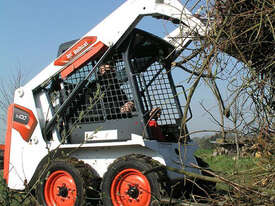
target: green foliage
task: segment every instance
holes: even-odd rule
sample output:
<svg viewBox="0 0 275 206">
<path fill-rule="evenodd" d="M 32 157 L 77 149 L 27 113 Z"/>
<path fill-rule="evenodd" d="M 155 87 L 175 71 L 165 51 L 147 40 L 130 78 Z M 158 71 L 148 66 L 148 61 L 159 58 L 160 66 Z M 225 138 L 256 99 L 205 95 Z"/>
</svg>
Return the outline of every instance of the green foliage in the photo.
<svg viewBox="0 0 275 206">
<path fill-rule="evenodd" d="M 11 205 L 9 204 L 10 202 L 10 197 L 8 189 L 5 184 L 2 174 L 1 172 L 0 179 L 0 204 L 3 205 Z"/>
<path fill-rule="evenodd" d="M 37 205 L 35 200 L 31 195 L 27 196 L 26 197 L 26 193 L 20 193 L 9 190 L 3 178 L 2 170 L 0 173 L 0 205 L 7 206 L 35 206 Z"/>
</svg>

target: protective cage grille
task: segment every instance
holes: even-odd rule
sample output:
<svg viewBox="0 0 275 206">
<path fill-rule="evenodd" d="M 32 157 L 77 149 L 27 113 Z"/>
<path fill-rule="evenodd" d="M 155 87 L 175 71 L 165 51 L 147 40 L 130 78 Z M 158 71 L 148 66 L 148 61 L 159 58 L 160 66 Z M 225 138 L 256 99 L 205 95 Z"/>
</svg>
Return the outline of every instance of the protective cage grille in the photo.
<svg viewBox="0 0 275 206">
<path fill-rule="evenodd" d="M 121 113 L 121 108 L 127 101 L 133 101 L 133 96 L 125 70 L 125 66 L 121 57 L 112 60 L 112 64 L 110 69 L 105 69 L 104 73 L 97 67 L 85 87 L 81 89 L 73 99 L 66 111 L 65 117 L 72 123 L 77 122 L 86 123 L 101 122 L 112 119 L 129 118 L 137 113 L 134 111 L 126 113 Z M 68 96 L 77 85 L 81 81 L 86 77 L 89 72 L 93 69 L 96 62 L 90 60 L 90 62 L 70 75 L 64 82 L 64 96 Z"/>
<path fill-rule="evenodd" d="M 134 74 L 137 81 L 140 95 L 143 103 L 144 110 L 148 112 L 152 110 L 153 108 L 160 107 L 162 111 L 160 118 L 158 120 L 158 125 L 172 125 L 176 124 L 179 119 L 180 121 L 180 115 L 179 110 L 176 103 L 176 98 L 173 94 L 172 86 L 173 86 L 172 80 L 170 75 L 160 62 L 156 61 L 149 66 L 147 70 L 138 74 Z M 141 59 L 138 60 L 141 62 Z M 146 59 L 143 60 L 146 61 Z"/>
</svg>

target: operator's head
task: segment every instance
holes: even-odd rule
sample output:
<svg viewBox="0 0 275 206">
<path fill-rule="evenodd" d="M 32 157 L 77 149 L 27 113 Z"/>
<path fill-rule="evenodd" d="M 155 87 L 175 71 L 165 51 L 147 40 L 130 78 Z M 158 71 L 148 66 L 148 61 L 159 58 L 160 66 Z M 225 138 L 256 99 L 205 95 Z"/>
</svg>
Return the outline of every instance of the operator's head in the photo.
<svg viewBox="0 0 275 206">
<path fill-rule="evenodd" d="M 150 115 L 150 118 L 153 119 L 157 120 L 160 116 L 161 114 L 161 108 L 160 107 L 156 107 L 152 109 L 149 115 Z"/>
</svg>

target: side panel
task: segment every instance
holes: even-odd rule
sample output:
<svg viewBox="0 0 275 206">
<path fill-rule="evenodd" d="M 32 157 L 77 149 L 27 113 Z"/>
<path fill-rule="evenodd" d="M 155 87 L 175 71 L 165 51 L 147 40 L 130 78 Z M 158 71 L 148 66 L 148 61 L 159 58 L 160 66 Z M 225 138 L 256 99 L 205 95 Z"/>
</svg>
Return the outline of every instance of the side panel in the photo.
<svg viewBox="0 0 275 206">
<path fill-rule="evenodd" d="M 20 190 L 24 190 L 26 185 L 31 179 L 37 167 L 40 162 L 48 153 L 45 144 L 38 144 L 39 140 L 36 142 L 28 142 L 30 143 L 25 142 L 19 132 L 12 128 L 11 133 L 11 139 L 10 156 L 8 182 L 8 187 L 11 189 Z"/>
<path fill-rule="evenodd" d="M 41 131 L 39 126 L 37 126 L 37 121 L 35 116 L 32 111 L 22 106 L 15 104 L 11 104 L 8 110 L 7 127 L 5 143 L 4 162 L 4 178 L 10 189 L 22 190 L 25 189 L 25 185 L 31 178 L 37 166 L 41 160 L 47 153 L 46 145 L 41 140 Z"/>
<path fill-rule="evenodd" d="M 130 146 L 124 146 L 108 147 L 88 148 L 84 148 L 77 150 L 73 153 L 72 152 L 72 156 L 84 161 L 90 165 L 97 172 L 98 176 L 102 178 L 105 173 L 106 173 L 109 166 L 111 164 L 118 158 L 124 156 L 132 154 L 140 154 L 145 155 L 151 157 L 162 164 L 165 165 L 164 158 L 158 153 L 157 152 L 145 147 L 138 145 L 132 145 Z"/>
<path fill-rule="evenodd" d="M 178 169 L 183 169 L 187 171 L 200 174 L 200 171 L 192 166 L 192 164 L 197 165 L 194 153 L 197 148 L 196 144 L 191 144 L 186 146 L 175 143 L 153 141 L 144 141 L 145 145 L 125 145 L 119 144 L 106 146 L 102 146 L 86 148 L 80 148 L 71 153 L 73 157 L 80 159 L 87 163 L 97 172 L 99 177 L 103 177 L 108 168 L 117 158 L 131 154 L 140 154 L 148 156 L 159 162 L 163 165 Z M 184 175 L 169 171 L 168 172 L 168 177 L 172 180 L 182 179 Z M 142 138 L 141 136 L 133 135 L 137 137 Z"/>
<path fill-rule="evenodd" d="M 13 128 L 20 133 L 20 136 L 27 142 L 30 138 L 37 124 L 37 121 L 33 114 L 31 110 L 15 104 L 11 104 L 8 109 L 7 127 L 5 143 L 4 162 L 4 178 L 8 184 L 10 165 L 10 152 L 11 146 L 12 130 Z"/>
<path fill-rule="evenodd" d="M 18 131 L 12 128 L 11 131 L 11 141 L 9 165 L 8 176 L 7 182 L 10 189 L 16 189 L 20 190 L 25 188 L 24 183 L 26 179 L 26 174 L 24 168 L 23 158 L 24 148 L 24 147 L 19 146 L 25 144 L 25 142 Z"/>
</svg>

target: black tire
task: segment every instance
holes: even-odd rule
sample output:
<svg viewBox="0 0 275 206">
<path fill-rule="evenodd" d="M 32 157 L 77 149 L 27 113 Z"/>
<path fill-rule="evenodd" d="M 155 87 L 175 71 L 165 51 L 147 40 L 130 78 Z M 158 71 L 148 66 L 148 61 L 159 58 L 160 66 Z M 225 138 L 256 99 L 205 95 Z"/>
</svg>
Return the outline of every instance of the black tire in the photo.
<svg viewBox="0 0 275 206">
<path fill-rule="evenodd" d="M 64 205 L 62 201 L 67 203 L 69 205 L 75 205 L 80 206 L 85 204 L 86 197 L 85 196 L 86 192 L 86 188 L 84 180 L 82 176 L 81 170 L 71 163 L 73 162 L 62 160 L 54 160 L 42 173 L 40 179 L 36 188 L 36 195 L 38 202 L 42 205 L 46 206 L 50 206 L 57 205 L 55 206 Z"/>
<path fill-rule="evenodd" d="M 134 154 L 119 158 L 108 167 L 108 170 L 105 174 L 103 178 L 101 187 L 102 191 L 102 195 L 103 205 L 108 206 L 115 205 L 113 206 L 122 205 L 126 206 L 129 205 L 140 205 L 144 206 L 153 205 L 158 205 L 159 200 L 161 197 L 161 182 L 159 173 L 160 169 L 155 169 L 158 165 L 157 163 L 147 156 Z"/>
</svg>

